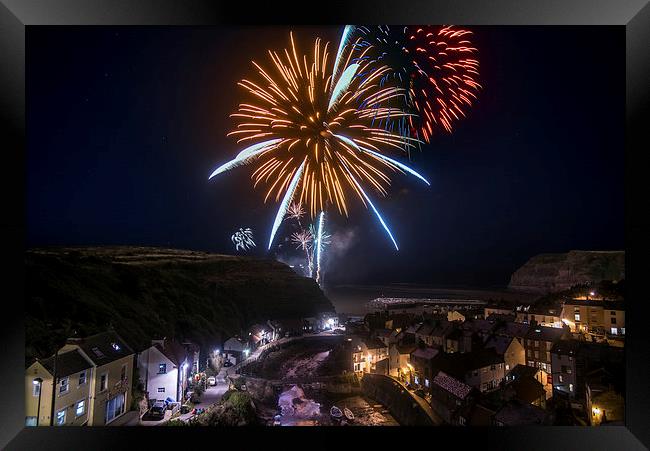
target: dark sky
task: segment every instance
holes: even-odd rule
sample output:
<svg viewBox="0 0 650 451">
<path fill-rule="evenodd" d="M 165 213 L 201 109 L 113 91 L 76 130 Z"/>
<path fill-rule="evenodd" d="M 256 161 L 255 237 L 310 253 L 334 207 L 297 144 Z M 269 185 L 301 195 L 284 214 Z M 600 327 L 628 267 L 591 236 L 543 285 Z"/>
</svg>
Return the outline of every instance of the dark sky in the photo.
<svg viewBox="0 0 650 451">
<path fill-rule="evenodd" d="M 553 27 L 471 27 L 479 51 L 482 92 L 467 118 L 456 125 L 453 135 L 438 135 L 413 158 L 412 165 L 432 182 L 430 188 L 407 176 L 395 176 L 388 199 L 373 197 L 401 247 L 397 253 L 371 212 L 356 205 L 348 220 L 329 214 L 328 226 L 342 250 L 329 252 L 326 277 L 329 284 L 402 282 L 481 286 L 506 284 L 512 272 L 534 254 L 579 249 L 624 249 L 623 188 L 624 154 L 624 27 Z M 254 190 L 250 181 L 251 167 L 242 167 L 208 183 L 209 172 L 241 150 L 226 135 L 233 122 L 228 116 L 245 97 L 235 82 L 254 75 L 250 59 L 266 63 L 266 50 L 288 46 L 288 27 L 249 28 L 28 27 L 27 38 L 27 194 L 27 245 L 92 244 L 143 244 L 232 253 L 231 233 L 241 226 L 252 227 L 259 245 L 254 255 L 262 255 L 277 207 L 274 203 L 263 205 L 263 190 Z M 308 51 L 316 35 L 331 41 L 335 53 L 342 27 L 293 27 L 299 46 Z"/>
</svg>

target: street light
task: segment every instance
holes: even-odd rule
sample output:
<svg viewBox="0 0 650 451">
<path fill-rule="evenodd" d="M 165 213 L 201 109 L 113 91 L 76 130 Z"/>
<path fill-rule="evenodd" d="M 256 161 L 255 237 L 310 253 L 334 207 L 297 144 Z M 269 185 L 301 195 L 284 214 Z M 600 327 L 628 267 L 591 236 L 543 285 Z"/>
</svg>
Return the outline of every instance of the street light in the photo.
<svg viewBox="0 0 650 451">
<path fill-rule="evenodd" d="M 42 378 L 38 377 L 33 380 L 33 384 L 39 387 L 38 403 L 36 421 L 36 426 L 40 425 L 39 424 L 40 412 L 42 382 L 43 382 Z"/>
</svg>

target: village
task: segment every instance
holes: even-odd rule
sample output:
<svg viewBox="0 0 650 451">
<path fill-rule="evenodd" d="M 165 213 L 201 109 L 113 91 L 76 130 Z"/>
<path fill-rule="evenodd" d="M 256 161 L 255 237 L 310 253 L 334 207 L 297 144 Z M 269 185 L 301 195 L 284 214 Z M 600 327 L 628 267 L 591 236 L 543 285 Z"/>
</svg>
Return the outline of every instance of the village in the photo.
<svg viewBox="0 0 650 451">
<path fill-rule="evenodd" d="M 622 424 L 624 417 L 624 374 L 625 310 L 623 298 L 600 294 L 595 287 L 587 285 L 531 306 L 494 301 L 394 298 L 379 298 L 368 302 L 366 316 L 324 313 L 314 317 L 273 320 L 251 325 L 241 336 L 231 337 L 206 353 L 197 344 L 154 337 L 147 349 L 135 350 L 113 329 L 85 338 L 72 338 L 52 356 L 35 360 L 26 370 L 26 426 L 101 425 L 131 425 L 154 426 L 180 423 L 190 424 L 222 401 L 226 393 L 246 390 L 246 376 L 254 375 L 253 364 L 286 347 L 289 355 L 296 350 L 287 345 L 312 337 L 337 337 L 345 364 L 336 368 L 336 374 L 354 378 L 353 385 L 362 387 L 367 399 L 376 399 L 385 417 L 398 424 L 469 425 L 581 425 Z M 314 380 L 318 367 L 333 354 L 327 346 L 316 349 L 313 356 L 297 360 L 282 379 L 296 385 L 278 396 L 301 391 L 300 384 Z M 405 404 L 416 406 L 422 419 L 402 413 Z M 280 408 L 271 424 L 282 424 Z"/>
</svg>

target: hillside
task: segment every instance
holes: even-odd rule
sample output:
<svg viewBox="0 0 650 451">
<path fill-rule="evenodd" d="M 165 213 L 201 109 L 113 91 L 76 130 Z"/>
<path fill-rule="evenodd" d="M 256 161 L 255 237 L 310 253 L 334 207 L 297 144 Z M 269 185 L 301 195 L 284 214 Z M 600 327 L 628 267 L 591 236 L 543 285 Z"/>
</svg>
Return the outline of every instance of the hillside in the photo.
<svg viewBox="0 0 650 451">
<path fill-rule="evenodd" d="M 76 247 L 64 248 L 33 249 L 26 252 L 26 358 L 50 355 L 68 336 L 82 336 L 105 330 L 110 324 L 134 349 L 141 349 L 155 336 L 194 341 L 204 347 L 212 347 L 255 322 L 291 316 L 310 316 L 325 311 L 334 311 L 333 306 L 313 280 L 299 276 L 284 264 L 271 260 L 181 250 L 138 247 Z"/>
<path fill-rule="evenodd" d="M 509 288 L 514 290 L 541 293 L 557 292 L 568 289 L 572 286 L 591 282 L 595 283 L 605 280 L 617 281 L 625 278 L 625 251 L 584 251 L 572 250 L 567 253 L 549 254 L 541 254 L 532 258 L 527 262 L 512 275 Z"/>
</svg>

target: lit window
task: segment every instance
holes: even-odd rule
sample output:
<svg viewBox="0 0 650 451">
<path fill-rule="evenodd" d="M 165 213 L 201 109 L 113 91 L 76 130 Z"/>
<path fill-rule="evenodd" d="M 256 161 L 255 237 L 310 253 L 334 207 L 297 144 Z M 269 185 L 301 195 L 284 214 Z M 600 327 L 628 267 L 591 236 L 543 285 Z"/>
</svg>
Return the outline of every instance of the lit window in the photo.
<svg viewBox="0 0 650 451">
<path fill-rule="evenodd" d="M 625 335 L 625 328 L 620 328 L 621 334 L 624 335 Z"/>
<path fill-rule="evenodd" d="M 510 368 L 509 364 L 505 364 L 505 370 L 508 371 L 510 370 Z"/>
<path fill-rule="evenodd" d="M 559 378 L 559 382 L 562 383 L 563 383 L 563 377 L 560 373 Z"/>
<path fill-rule="evenodd" d="M 81 385 L 85 384 L 86 382 L 86 371 L 83 371 L 79 373 L 79 380 L 78 384 Z"/>
<path fill-rule="evenodd" d="M 425 379 L 425 387 L 429 387 L 429 379 Z"/>
<path fill-rule="evenodd" d="M 573 392 L 574 390 L 573 383 L 572 385 L 570 382 L 569 387 L 570 392 Z"/>
<path fill-rule="evenodd" d="M 574 316 L 575 321 L 578 322 L 580 321 L 580 315 L 579 313 L 575 313 Z"/>
<path fill-rule="evenodd" d="M 67 377 L 60 380 L 60 384 L 59 393 L 62 394 L 68 392 L 69 388 L 69 380 Z"/>
<path fill-rule="evenodd" d="M 164 363 L 160 363 L 159 365 L 159 369 L 158 374 L 165 374 L 166 372 L 166 364 Z"/>
<path fill-rule="evenodd" d="M 41 384 L 43 383 L 36 383 L 32 384 L 33 388 L 33 395 L 34 397 L 38 397 L 40 395 L 41 389 Z"/>
<path fill-rule="evenodd" d="M 27 418 L 26 416 L 26 421 L 25 425 L 29 427 L 36 426 L 37 424 L 37 417 L 35 416 L 28 416 Z"/>
<path fill-rule="evenodd" d="M 618 331 L 616 327 L 612 327 L 611 330 L 611 334 L 613 335 L 617 335 Z"/>
<path fill-rule="evenodd" d="M 85 400 L 80 400 L 82 401 L 77 402 L 76 407 L 76 415 L 77 417 L 81 416 L 85 414 Z"/>
<path fill-rule="evenodd" d="M 58 411 L 56 415 L 56 425 L 61 425 L 65 424 L 66 418 L 66 414 L 65 409 Z"/>
</svg>

